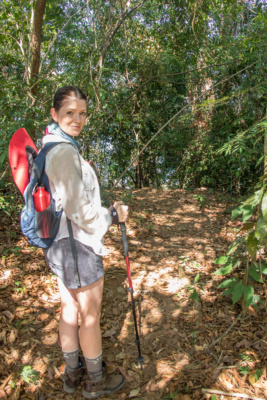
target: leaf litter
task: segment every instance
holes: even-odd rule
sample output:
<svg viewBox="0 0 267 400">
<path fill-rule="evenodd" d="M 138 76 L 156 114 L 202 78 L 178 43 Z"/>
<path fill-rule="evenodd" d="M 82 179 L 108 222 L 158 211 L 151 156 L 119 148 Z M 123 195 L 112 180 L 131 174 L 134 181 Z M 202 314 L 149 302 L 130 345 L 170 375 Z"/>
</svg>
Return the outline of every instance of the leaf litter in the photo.
<svg viewBox="0 0 267 400">
<path fill-rule="evenodd" d="M 252 309 L 244 319 L 239 318 L 241 309 L 238 303 L 233 306 L 230 299 L 222 296 L 217 288 L 222 278 L 213 274 L 217 268 L 211 261 L 223 254 L 234 237 L 239 222 L 232 222 L 225 210 L 230 205 L 214 194 L 207 196 L 206 207 L 200 207 L 196 197 L 202 190 L 187 193 L 182 190 L 159 190 L 144 189 L 133 191 L 130 203 L 131 212 L 127 228 L 131 269 L 142 354 L 144 358 L 144 370 L 139 367 L 133 320 L 120 230 L 113 226 L 106 237 L 107 255 L 104 259 L 105 277 L 101 324 L 104 357 L 108 363 L 108 372 L 113 373 L 117 367 L 126 378 L 126 386 L 117 394 L 100 397 L 108 399 L 174 399 L 184 400 L 209 398 L 214 391 L 220 393 L 212 396 L 229 398 L 228 392 L 257 398 L 267 399 L 267 383 L 266 368 L 267 350 L 266 307 L 261 307 L 259 311 Z M 62 391 L 64 362 L 57 342 L 60 311 L 60 300 L 55 277 L 46 265 L 41 250 L 32 248 L 21 234 L 18 219 L 11 221 L 5 216 L 1 224 L 0 237 L 1 268 L 0 273 L 0 343 L 0 399 L 82 399 L 81 389 L 71 396 Z M 200 302 L 194 301 L 191 295 L 195 289 Z M 116 191 L 114 197 L 120 198 L 122 191 Z M 263 291 L 259 285 L 258 289 L 266 303 Z M 7 231 L 14 233 L 7 238 Z"/>
</svg>

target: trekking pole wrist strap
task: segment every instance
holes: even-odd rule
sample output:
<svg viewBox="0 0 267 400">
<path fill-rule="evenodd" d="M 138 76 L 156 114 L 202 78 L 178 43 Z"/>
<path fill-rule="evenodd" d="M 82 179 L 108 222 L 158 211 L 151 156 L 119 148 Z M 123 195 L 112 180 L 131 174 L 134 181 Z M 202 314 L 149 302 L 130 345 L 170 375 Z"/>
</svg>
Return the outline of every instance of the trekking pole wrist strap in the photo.
<svg viewBox="0 0 267 400">
<path fill-rule="evenodd" d="M 118 213 L 117 212 L 114 206 L 110 206 L 109 209 L 108 209 L 111 215 L 112 219 L 112 224 L 114 224 L 118 225 L 119 223 Z"/>
</svg>

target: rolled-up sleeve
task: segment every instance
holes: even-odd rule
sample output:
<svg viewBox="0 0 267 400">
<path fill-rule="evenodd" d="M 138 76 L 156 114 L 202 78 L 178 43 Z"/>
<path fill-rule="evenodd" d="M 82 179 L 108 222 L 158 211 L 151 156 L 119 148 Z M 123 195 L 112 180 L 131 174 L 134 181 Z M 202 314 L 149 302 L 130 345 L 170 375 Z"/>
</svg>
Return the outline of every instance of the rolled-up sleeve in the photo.
<svg viewBox="0 0 267 400">
<path fill-rule="evenodd" d="M 62 206 L 68 218 L 74 222 L 80 227 L 84 229 L 90 233 L 97 234 L 97 236 L 103 236 L 106 232 L 111 224 L 111 217 L 107 209 L 96 205 L 88 198 L 85 185 L 82 179 L 82 173 L 80 161 L 78 153 L 75 148 L 69 145 L 63 145 L 52 158 L 46 171 L 56 190 L 61 199 Z"/>
</svg>

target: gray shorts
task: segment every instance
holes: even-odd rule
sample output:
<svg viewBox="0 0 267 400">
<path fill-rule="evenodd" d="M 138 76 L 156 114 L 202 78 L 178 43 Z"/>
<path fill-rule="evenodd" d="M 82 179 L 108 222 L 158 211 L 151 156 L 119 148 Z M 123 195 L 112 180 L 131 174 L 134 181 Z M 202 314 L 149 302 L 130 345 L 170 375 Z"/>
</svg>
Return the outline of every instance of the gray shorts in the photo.
<svg viewBox="0 0 267 400">
<path fill-rule="evenodd" d="M 48 249 L 44 249 L 44 254 L 47 262 L 54 274 L 60 278 L 68 289 L 74 289 L 78 288 L 75 278 L 75 267 L 69 238 L 65 238 L 54 242 Z M 77 257 L 78 271 L 80 279 L 81 287 L 87 286 L 99 280 L 104 274 L 103 264 L 101 256 L 95 254 L 92 248 L 83 244 L 74 239 L 77 253 Z"/>
</svg>

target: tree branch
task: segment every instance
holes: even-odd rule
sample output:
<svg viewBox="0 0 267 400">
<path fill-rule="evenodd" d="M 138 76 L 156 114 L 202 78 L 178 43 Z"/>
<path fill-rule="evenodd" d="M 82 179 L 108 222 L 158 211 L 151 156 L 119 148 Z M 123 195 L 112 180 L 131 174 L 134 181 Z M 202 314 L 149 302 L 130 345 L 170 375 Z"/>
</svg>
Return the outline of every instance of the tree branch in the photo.
<svg viewBox="0 0 267 400">
<path fill-rule="evenodd" d="M 203 387 L 202 392 L 206 394 L 206 393 L 213 394 L 229 396 L 237 397 L 254 400 L 265 400 L 262 398 L 260 398 L 245 394 L 241 393 L 228 392 L 220 391 L 221 390 L 207 389 L 204 388 Z"/>
<path fill-rule="evenodd" d="M 105 121 L 96 131 L 93 136 L 91 140 L 93 140 L 96 135 L 109 120 L 109 119 L 113 118 L 116 114 L 121 108 L 124 105 L 136 94 L 145 86 L 153 80 L 157 79 L 158 78 L 169 76 L 176 76 L 183 75 L 185 74 L 203 70 L 204 69 L 215 67 L 218 67 L 226 65 L 230 65 L 236 63 L 237 60 L 234 61 L 229 63 L 218 64 L 214 64 L 207 66 L 187 71 L 185 71 L 178 73 L 166 74 L 156 75 L 152 77 L 147 80 L 142 84 L 131 94 L 123 101 L 120 103 L 113 113 L 109 115 Z"/>
<path fill-rule="evenodd" d="M 51 41 L 46 52 L 42 58 L 40 63 L 39 72 L 40 73 L 44 62 L 53 46 L 59 36 L 63 31 L 72 19 L 85 8 L 87 7 L 87 4 L 85 4 L 85 5 L 68 18 L 68 19 L 63 25 L 61 29 L 59 30 Z"/>
<path fill-rule="evenodd" d="M 113 39 L 120 27 L 127 18 L 128 18 L 148 0 L 143 0 L 142 2 L 133 8 L 128 12 L 126 12 L 122 13 L 121 19 L 119 20 L 114 28 L 111 33 L 107 35 L 104 41 L 102 48 L 101 54 L 98 60 L 95 73 L 94 72 L 94 77 L 96 76 L 97 72 L 103 65 L 108 51 L 110 46 Z"/>
<path fill-rule="evenodd" d="M 143 147 L 138 156 L 133 159 L 133 160 L 124 171 L 114 185 L 110 192 L 115 188 L 120 181 L 125 175 L 128 170 L 137 160 L 140 156 L 154 139 L 173 121 L 186 109 L 191 106 L 191 102 L 185 106 L 170 119 L 155 133 L 152 137 Z M 203 97 L 203 96 L 207 94 L 217 86 L 224 82 L 225 82 L 249 68 L 256 64 L 256 62 L 255 62 L 250 65 L 249 66 L 244 68 L 236 73 L 220 81 L 212 88 L 202 93 L 194 100 L 196 101 Z"/>
</svg>

